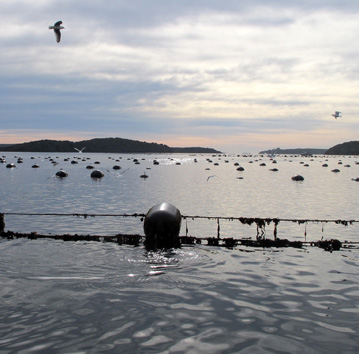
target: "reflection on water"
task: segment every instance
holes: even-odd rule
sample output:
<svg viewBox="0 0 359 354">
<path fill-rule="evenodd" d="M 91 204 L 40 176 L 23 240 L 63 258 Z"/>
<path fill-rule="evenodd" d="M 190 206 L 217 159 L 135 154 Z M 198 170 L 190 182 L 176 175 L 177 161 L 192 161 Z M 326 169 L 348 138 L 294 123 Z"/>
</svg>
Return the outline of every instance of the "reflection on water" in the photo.
<svg viewBox="0 0 359 354">
<path fill-rule="evenodd" d="M 356 353 L 359 343 L 357 333 L 359 301 L 358 271 L 359 251 L 353 248 L 331 253 L 316 248 L 290 249 L 266 249 L 239 247 L 234 249 L 200 246 L 189 247 L 167 252 L 148 252 L 143 248 L 96 242 L 67 242 L 52 240 L 0 240 L 0 353 L 98 353 L 102 352 L 157 353 Z M 65 154 L 57 154 L 58 165 L 54 166 L 43 154 L 30 161 L 30 154 L 24 154 L 24 163 L 10 170 L 0 165 L 2 199 L 0 212 L 73 213 L 145 213 L 151 206 L 164 201 L 174 204 L 185 215 L 264 217 L 326 219 L 357 219 L 358 183 L 350 180 L 359 176 L 359 166 L 354 159 L 343 158 L 343 164 L 351 163 L 351 168 L 340 167 L 341 173 L 334 174 L 330 170 L 337 167 L 337 158 L 328 158 L 329 169 L 322 168 L 324 158 L 308 159 L 309 167 L 302 166 L 300 158 L 277 158 L 277 172 L 270 171 L 272 161 L 265 157 L 266 167 L 260 165 L 264 160 L 234 156 L 226 157 L 212 157 L 212 163 L 207 160 L 208 156 L 168 155 L 163 156 L 145 155 L 138 157 L 140 165 L 134 164 L 133 157 L 124 155 L 117 163 L 106 154 L 81 154 L 90 158 L 90 162 L 79 161 L 76 165 L 64 161 Z M 26 231 L 93 234 L 142 233 L 141 218 L 101 218 L 5 216 L 6 228 L 15 231 Z M 307 224 L 279 223 L 277 236 L 303 240 L 317 240 L 321 237 L 357 241 L 359 225 Z M 217 220 L 187 220 L 183 224 L 181 232 L 200 237 L 216 236 Z M 241 224 L 237 221 L 222 221 L 221 236 L 252 237 L 256 235 L 255 227 Z M 86 165 L 97 160 L 106 177 L 100 180 L 92 180 Z M 53 177 L 61 167 L 70 174 L 65 180 Z M 305 182 L 292 182 L 291 175 L 302 174 Z M 235 162 L 244 167 L 244 171 L 236 171 Z M 122 166 L 121 171 L 112 170 L 114 163 Z M 273 230 L 271 224 L 266 230 L 270 238 Z M 150 177 L 145 180 L 138 177 L 145 172 Z M 32 169 L 31 164 L 38 162 L 41 168 Z M 161 165 L 152 165 L 155 158 Z"/>
<path fill-rule="evenodd" d="M 236 352 L 355 353 L 358 345 L 357 322 L 359 303 L 357 274 L 359 253 L 353 250 L 330 253 L 318 249 L 300 250 L 293 249 L 277 250 L 224 249 L 200 247 L 186 247 L 166 253 L 147 252 L 141 247 L 122 246 L 105 243 L 68 242 L 49 240 L 0 240 L 0 290 L 1 302 L 0 349 L 4 352 L 142 352 L 231 353 Z"/>
</svg>

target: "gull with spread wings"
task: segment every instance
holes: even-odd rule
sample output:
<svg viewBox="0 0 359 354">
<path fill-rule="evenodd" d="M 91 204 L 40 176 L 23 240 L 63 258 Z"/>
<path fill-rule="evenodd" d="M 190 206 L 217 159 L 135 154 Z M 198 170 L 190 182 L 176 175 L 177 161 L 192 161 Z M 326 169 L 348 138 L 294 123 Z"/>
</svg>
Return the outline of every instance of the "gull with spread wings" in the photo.
<svg viewBox="0 0 359 354">
<path fill-rule="evenodd" d="M 61 34 L 60 30 L 65 29 L 62 25 L 62 21 L 60 21 L 56 22 L 53 26 L 49 26 L 49 29 L 53 29 L 55 34 L 57 43 L 59 43 L 61 39 Z"/>
<path fill-rule="evenodd" d="M 339 117 L 342 117 L 341 112 L 337 111 L 336 110 L 334 114 L 331 115 L 336 119 Z"/>
</svg>

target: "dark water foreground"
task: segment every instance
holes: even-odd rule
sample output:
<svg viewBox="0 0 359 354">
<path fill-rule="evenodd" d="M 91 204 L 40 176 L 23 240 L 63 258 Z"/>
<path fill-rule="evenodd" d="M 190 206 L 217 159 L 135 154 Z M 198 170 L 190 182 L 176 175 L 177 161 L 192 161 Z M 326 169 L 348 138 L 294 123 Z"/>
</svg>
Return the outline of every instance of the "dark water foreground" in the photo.
<svg viewBox="0 0 359 354">
<path fill-rule="evenodd" d="M 165 253 L 149 253 L 142 247 L 93 242 L 65 242 L 58 240 L 0 239 L 0 317 L 0 353 L 98 353 L 102 352 L 121 353 L 327 353 L 357 353 L 359 345 L 358 333 L 359 301 L 358 268 L 359 250 L 344 249 L 331 253 L 315 248 L 293 249 L 267 249 L 240 247 L 229 249 L 196 245 Z"/>
</svg>

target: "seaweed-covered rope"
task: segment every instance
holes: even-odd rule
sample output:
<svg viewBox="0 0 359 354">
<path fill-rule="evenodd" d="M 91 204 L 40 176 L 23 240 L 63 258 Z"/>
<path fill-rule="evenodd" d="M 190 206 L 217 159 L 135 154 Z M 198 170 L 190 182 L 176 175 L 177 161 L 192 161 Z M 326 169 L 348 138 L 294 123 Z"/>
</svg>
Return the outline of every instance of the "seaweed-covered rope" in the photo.
<svg viewBox="0 0 359 354">
<path fill-rule="evenodd" d="M 325 219 L 306 219 L 284 218 L 272 218 L 250 217 L 237 217 L 215 216 L 187 215 L 182 215 L 182 219 L 198 219 L 217 220 L 217 224 L 219 220 L 239 221 L 243 224 L 247 224 L 250 225 L 254 223 L 260 226 L 264 226 L 271 223 L 277 224 L 280 222 L 294 222 L 299 224 L 310 223 L 308 222 L 319 223 L 332 223 L 341 224 L 347 226 L 355 223 L 359 223 L 359 220 Z M 83 218 L 92 217 L 138 217 L 142 218 L 147 215 L 143 213 L 122 213 L 118 214 L 98 213 L 37 213 L 15 212 L 3 212 L 2 215 L 12 215 L 35 216 L 66 216 L 85 217 Z"/>
</svg>

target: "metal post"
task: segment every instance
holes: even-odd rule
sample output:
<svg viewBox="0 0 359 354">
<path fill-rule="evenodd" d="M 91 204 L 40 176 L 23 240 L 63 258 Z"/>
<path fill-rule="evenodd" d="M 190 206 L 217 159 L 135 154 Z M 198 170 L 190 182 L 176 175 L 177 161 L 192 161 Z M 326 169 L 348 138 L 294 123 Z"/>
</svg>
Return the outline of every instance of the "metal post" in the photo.
<svg viewBox="0 0 359 354">
<path fill-rule="evenodd" d="M 4 214 L 0 213 L 0 233 L 4 233 L 5 229 L 5 227 Z"/>
</svg>

